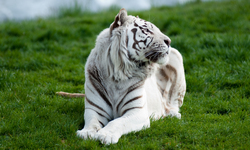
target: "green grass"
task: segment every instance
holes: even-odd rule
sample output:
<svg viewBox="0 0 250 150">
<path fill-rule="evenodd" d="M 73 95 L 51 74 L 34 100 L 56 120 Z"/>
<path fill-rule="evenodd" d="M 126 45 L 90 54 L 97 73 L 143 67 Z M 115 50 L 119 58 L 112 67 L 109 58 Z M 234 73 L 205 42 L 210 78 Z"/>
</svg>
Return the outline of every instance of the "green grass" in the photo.
<svg viewBox="0 0 250 150">
<path fill-rule="evenodd" d="M 181 108 L 182 119 L 170 118 L 165 118 L 151 123 L 151 128 L 122 136 L 118 144 L 106 146 L 97 141 L 79 139 L 75 134 L 77 130 L 82 128 L 84 124 L 83 116 L 84 112 L 84 103 L 82 99 L 73 99 L 56 96 L 55 92 L 63 90 L 69 92 L 84 92 L 84 65 L 88 55 L 95 44 L 96 35 L 110 24 L 119 10 L 113 8 L 106 12 L 96 13 L 82 12 L 77 8 L 73 10 L 64 10 L 56 17 L 18 22 L 6 22 L 0 24 L 0 149 L 248 149 L 250 145 L 250 76 L 250 1 L 246 0 L 232 1 L 202 3 L 198 2 L 182 6 L 153 8 L 147 11 L 137 12 L 127 12 L 133 15 L 138 15 L 142 18 L 152 22 L 172 39 L 171 45 L 179 50 L 183 54 L 187 85 L 187 92 L 184 100 L 184 104 Z"/>
</svg>

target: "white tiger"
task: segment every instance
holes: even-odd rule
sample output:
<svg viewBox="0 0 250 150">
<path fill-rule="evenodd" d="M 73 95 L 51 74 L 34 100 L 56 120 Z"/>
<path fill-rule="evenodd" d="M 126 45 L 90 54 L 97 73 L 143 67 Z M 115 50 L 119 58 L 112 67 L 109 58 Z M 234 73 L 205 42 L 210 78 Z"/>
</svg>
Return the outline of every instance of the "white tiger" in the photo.
<svg viewBox="0 0 250 150">
<path fill-rule="evenodd" d="M 178 51 L 170 46 L 171 41 L 169 37 L 163 34 L 154 24 L 133 16 L 128 16 L 126 9 L 121 9 L 114 21 L 109 28 L 102 31 L 97 38 L 95 47 L 91 52 L 86 63 L 85 70 L 85 112 L 84 117 L 85 121 L 85 125 L 83 129 L 77 131 L 77 135 L 85 139 L 89 138 L 99 140 L 105 144 L 117 143 L 121 136 L 130 132 L 140 130 L 144 127 L 150 127 L 150 116 L 155 120 L 167 116 L 175 116 L 181 119 L 181 115 L 178 108 L 182 106 L 186 88 L 186 84 L 184 72 L 182 56 Z"/>
</svg>

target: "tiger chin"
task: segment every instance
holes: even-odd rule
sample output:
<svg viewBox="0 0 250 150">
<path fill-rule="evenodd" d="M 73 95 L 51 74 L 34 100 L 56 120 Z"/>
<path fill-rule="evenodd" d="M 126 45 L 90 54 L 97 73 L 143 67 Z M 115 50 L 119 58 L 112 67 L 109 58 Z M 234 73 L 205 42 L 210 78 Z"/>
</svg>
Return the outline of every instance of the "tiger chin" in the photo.
<svg viewBox="0 0 250 150">
<path fill-rule="evenodd" d="M 146 127 L 150 127 L 150 118 L 156 120 L 163 117 L 170 116 L 181 118 L 181 114 L 179 113 L 179 109 L 182 105 L 186 89 L 186 84 L 182 56 L 178 51 L 170 46 L 171 41 L 169 37 L 165 35 L 153 24 L 137 17 L 127 15 L 126 9 L 121 9 L 115 18 L 114 22 L 106 29 L 101 32 L 97 38 L 95 47 L 91 52 L 87 60 L 85 68 L 85 112 L 84 116 L 85 124 L 83 129 L 77 131 L 77 135 L 84 139 L 92 139 L 99 140 L 104 144 L 114 144 L 118 142 L 119 138 L 123 135 L 133 131 L 138 131 Z"/>
</svg>

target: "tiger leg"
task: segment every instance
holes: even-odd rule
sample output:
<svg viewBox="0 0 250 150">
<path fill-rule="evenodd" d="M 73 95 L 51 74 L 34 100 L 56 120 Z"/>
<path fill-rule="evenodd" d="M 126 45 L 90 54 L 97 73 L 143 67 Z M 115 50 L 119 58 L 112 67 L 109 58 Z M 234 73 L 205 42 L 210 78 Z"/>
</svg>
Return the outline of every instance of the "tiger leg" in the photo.
<svg viewBox="0 0 250 150">
<path fill-rule="evenodd" d="M 171 47 L 170 59 L 167 65 L 165 66 L 161 66 L 158 71 L 156 75 L 157 77 L 157 81 L 158 87 L 162 94 L 162 96 L 164 100 L 164 105 L 166 112 L 166 116 L 174 116 L 180 119 L 181 118 L 181 114 L 179 112 L 179 108 L 182 106 L 185 93 L 186 89 L 185 73 L 184 72 L 183 62 L 181 54 L 175 49 Z"/>
<path fill-rule="evenodd" d="M 148 127 L 150 126 L 150 122 L 146 106 L 142 107 L 144 108 L 137 108 L 131 109 L 128 111 L 122 116 L 109 122 L 105 127 L 99 130 L 95 136 L 95 139 L 99 139 L 103 144 L 107 144 L 108 145 L 112 143 L 113 144 L 117 143 L 120 137 L 124 134 L 126 134 L 133 131 L 138 131 L 142 129 L 144 127 Z"/>
<path fill-rule="evenodd" d="M 169 77 L 170 81 L 170 85 L 171 85 L 168 91 L 168 103 L 171 106 L 169 115 L 171 116 L 175 116 L 180 119 L 181 118 L 181 114 L 179 113 L 179 109 L 182 105 L 183 103 L 184 97 L 186 90 L 186 85 L 184 69 L 182 56 L 181 55 L 176 49 L 172 48 L 171 57 L 169 63 L 165 68 L 165 71 L 169 72 L 167 73 Z"/>
<path fill-rule="evenodd" d="M 85 124 L 83 129 L 82 130 L 78 130 L 77 132 L 77 136 L 78 136 L 84 139 L 94 139 L 96 133 L 106 124 L 107 124 L 108 121 L 101 116 L 95 111 L 91 109 L 85 109 L 84 120 L 85 120 Z"/>
</svg>

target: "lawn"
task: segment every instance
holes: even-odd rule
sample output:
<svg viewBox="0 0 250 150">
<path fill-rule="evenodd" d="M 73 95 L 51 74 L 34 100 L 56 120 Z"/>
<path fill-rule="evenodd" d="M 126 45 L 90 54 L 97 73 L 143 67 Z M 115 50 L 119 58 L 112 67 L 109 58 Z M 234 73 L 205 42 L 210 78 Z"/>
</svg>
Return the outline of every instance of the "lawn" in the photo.
<svg viewBox="0 0 250 150">
<path fill-rule="evenodd" d="M 179 50 L 183 56 L 184 62 L 187 86 L 187 92 L 184 99 L 184 104 L 181 108 L 182 119 L 166 118 L 151 122 L 151 128 L 145 129 L 141 131 L 122 136 L 118 144 L 108 146 L 102 145 L 99 141 L 85 140 L 76 137 L 76 131 L 84 126 L 83 116 L 84 112 L 84 102 L 82 98 L 65 98 L 55 95 L 56 91 L 79 92 L 84 92 L 84 66 L 89 53 L 94 46 L 96 37 L 99 32 L 110 25 L 119 9 L 113 8 L 107 11 L 98 13 L 82 12 L 77 8 L 69 10 L 63 8 L 57 17 L 17 22 L 5 22 L 0 24 L 0 149 L 249 149 L 250 145 L 250 44 L 250 0 L 245 0 L 213 2 L 202 3 L 198 2 L 174 7 L 161 7 L 139 12 L 127 12 L 132 15 L 138 15 L 142 18 L 151 22 L 160 28 L 162 32 L 169 36 L 172 41 L 171 45 Z"/>
</svg>

